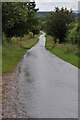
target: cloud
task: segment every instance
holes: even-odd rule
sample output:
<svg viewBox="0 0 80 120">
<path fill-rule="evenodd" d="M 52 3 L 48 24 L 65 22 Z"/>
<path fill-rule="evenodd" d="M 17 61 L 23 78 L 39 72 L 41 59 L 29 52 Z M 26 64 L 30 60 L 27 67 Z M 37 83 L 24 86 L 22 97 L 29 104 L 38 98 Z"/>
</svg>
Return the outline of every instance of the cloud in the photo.
<svg viewBox="0 0 80 120">
<path fill-rule="evenodd" d="M 50 11 L 54 10 L 55 7 L 60 7 L 58 8 L 64 7 L 68 7 L 66 8 L 71 9 L 72 8 L 74 10 L 78 10 L 78 0 L 67 0 L 67 3 L 66 0 L 43 0 L 45 1 L 41 0 L 36 0 L 37 7 L 39 8 L 39 11 Z M 39 1 L 40 1 L 40 2 L 39 3 Z M 63 1 L 64 1 L 64 2 L 63 3 Z"/>
<path fill-rule="evenodd" d="M 64 0 L 35 0 L 37 4 L 38 3 L 45 3 L 58 2 L 78 2 L 80 0 L 66 0 L 68 1 Z"/>
</svg>

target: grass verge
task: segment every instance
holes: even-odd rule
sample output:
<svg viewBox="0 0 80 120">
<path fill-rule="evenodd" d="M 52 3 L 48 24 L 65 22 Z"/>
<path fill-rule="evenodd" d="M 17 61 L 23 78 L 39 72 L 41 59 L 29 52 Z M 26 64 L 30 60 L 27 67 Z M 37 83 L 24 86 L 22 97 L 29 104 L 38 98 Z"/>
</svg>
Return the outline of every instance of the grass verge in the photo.
<svg viewBox="0 0 80 120">
<path fill-rule="evenodd" d="M 80 68 L 80 64 L 79 63 L 80 57 L 78 49 L 78 46 L 77 45 L 65 44 L 57 44 L 59 43 L 55 44 L 53 38 L 50 36 L 46 35 L 46 49 L 48 50 L 55 55 L 68 62 L 74 65 L 79 68 Z"/>
<path fill-rule="evenodd" d="M 35 39 L 29 39 L 24 41 L 20 41 L 15 44 L 17 45 L 9 44 L 3 45 L 2 52 L 2 73 L 3 75 L 6 74 L 13 72 L 16 66 L 19 62 L 22 57 L 26 51 L 32 47 L 38 42 L 38 38 L 33 38 Z"/>
</svg>

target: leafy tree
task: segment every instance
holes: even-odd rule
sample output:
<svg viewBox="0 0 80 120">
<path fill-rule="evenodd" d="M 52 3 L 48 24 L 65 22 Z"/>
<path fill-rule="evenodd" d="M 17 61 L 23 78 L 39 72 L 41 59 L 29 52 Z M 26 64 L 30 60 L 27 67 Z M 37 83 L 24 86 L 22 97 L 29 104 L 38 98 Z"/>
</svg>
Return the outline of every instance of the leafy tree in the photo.
<svg viewBox="0 0 80 120">
<path fill-rule="evenodd" d="M 32 25 L 31 32 L 33 33 L 33 37 L 36 35 L 34 34 L 39 34 L 40 30 L 40 23 L 39 18 L 37 18 L 35 17 L 33 21 L 33 27 Z"/>
<path fill-rule="evenodd" d="M 25 31 L 26 30 L 26 26 L 25 25 L 28 23 L 27 22 L 27 10 L 23 8 L 23 4 L 25 3 L 15 2 L 9 2 L 11 3 L 7 2 L 9 3 L 3 3 L 2 6 L 2 15 L 3 25 L 2 23 L 3 33 L 4 31 L 7 35 L 8 36 L 18 35 L 22 32 L 23 35 L 23 32 L 22 31 L 24 31 L 24 25 L 25 26 Z"/>
<path fill-rule="evenodd" d="M 29 27 L 31 33 L 32 31 L 33 34 L 33 38 L 34 36 L 34 35 L 39 33 L 40 29 L 40 23 L 39 19 L 36 15 L 36 14 L 39 9 L 34 8 L 36 7 L 36 6 L 35 2 L 27 2 L 28 14 L 28 19 L 27 23 L 28 21 L 28 26 L 26 27 Z M 26 6 L 26 3 L 25 4 Z"/>
<path fill-rule="evenodd" d="M 63 8 L 63 6 L 60 10 L 58 7 L 56 7 L 54 12 L 49 16 L 46 18 L 46 22 L 45 26 L 46 26 L 47 33 L 53 36 L 54 36 L 55 43 L 57 39 L 59 39 L 59 43 L 65 42 L 66 38 L 65 40 L 66 36 L 66 33 L 68 28 L 68 24 L 69 24 L 74 21 L 74 13 L 73 15 L 72 10 L 68 11 L 70 10 L 67 10 L 67 8 Z"/>
<path fill-rule="evenodd" d="M 38 25 L 39 22 L 37 21 L 39 21 L 36 16 L 36 12 L 39 10 L 35 8 L 36 6 L 35 2 L 4 2 L 6 3 L 2 3 L 2 17 L 3 23 L 2 25 L 3 31 L 6 35 L 10 37 L 13 36 L 22 36 L 27 33 L 32 32 L 33 32 L 33 28 L 35 25 L 36 23 L 36 27 L 40 25 Z"/>
<path fill-rule="evenodd" d="M 66 38 L 69 43 L 74 44 L 78 44 L 79 40 L 78 27 L 78 23 L 76 23 L 73 25 L 73 29 L 72 27 L 72 23 L 71 25 L 71 29 L 68 30 L 67 34 L 67 38 Z M 70 27 L 70 26 L 69 25 L 69 27 Z M 79 30 L 79 32 L 80 32 L 80 31 Z"/>
</svg>

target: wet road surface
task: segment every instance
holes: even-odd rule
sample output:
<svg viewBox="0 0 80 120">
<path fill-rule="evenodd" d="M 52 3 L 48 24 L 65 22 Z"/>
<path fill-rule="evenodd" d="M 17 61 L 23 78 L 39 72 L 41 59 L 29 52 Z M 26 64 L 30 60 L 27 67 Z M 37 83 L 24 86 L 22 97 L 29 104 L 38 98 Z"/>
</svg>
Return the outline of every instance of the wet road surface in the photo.
<svg viewBox="0 0 80 120">
<path fill-rule="evenodd" d="M 41 118 L 77 118 L 78 116 L 78 69 L 74 66 L 64 61 L 52 54 L 48 51 L 45 48 L 45 33 L 43 33 L 40 37 L 38 43 L 24 55 L 24 59 L 23 59 L 21 64 L 20 71 L 18 78 L 19 78 L 18 84 L 19 88 L 19 99 L 20 103 L 23 107 L 22 109 L 21 106 L 18 106 L 20 117 Z M 24 111 L 24 115 L 20 113 L 23 111 Z"/>
</svg>

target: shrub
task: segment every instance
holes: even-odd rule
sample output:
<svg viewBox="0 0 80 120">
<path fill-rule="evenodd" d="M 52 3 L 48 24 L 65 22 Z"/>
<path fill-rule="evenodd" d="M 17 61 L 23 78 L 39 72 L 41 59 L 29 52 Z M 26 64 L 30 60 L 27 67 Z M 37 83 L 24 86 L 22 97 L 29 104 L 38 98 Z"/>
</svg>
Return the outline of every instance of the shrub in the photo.
<svg viewBox="0 0 80 120">
<path fill-rule="evenodd" d="M 68 30 L 67 35 L 67 42 L 71 43 L 72 44 L 78 44 L 79 40 L 78 28 L 78 24 L 75 24 L 73 28 Z"/>
</svg>

